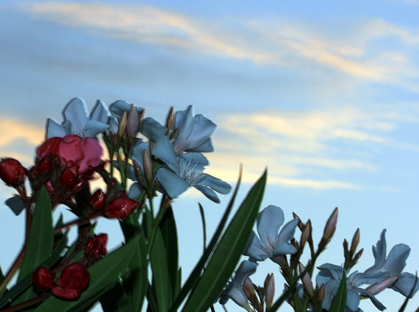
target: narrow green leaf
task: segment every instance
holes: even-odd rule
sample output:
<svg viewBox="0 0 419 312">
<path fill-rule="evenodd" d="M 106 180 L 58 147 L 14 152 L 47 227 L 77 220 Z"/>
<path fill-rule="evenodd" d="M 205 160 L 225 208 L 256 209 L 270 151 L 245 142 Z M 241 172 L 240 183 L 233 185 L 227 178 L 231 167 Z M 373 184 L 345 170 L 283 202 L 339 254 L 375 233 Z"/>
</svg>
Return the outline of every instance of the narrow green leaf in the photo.
<svg viewBox="0 0 419 312">
<path fill-rule="evenodd" d="M 54 234 L 52 215 L 52 206 L 47 192 L 44 185 L 39 192 L 35 207 L 26 251 L 18 281 L 19 283 L 27 277 L 32 275 L 35 270 L 52 255 Z M 14 302 L 14 305 L 24 302 L 37 296 L 37 295 L 31 287 L 21 296 Z"/>
<path fill-rule="evenodd" d="M 417 271 L 414 284 L 412 288 L 401 307 L 400 306 L 399 312 L 404 312 L 405 308 L 406 308 L 409 301 L 411 297 L 412 297 L 418 281 Z"/>
<path fill-rule="evenodd" d="M 157 305 L 155 292 L 154 291 L 154 286 L 150 285 L 148 285 L 147 294 L 147 298 L 148 306 L 147 311 L 158 312 L 159 312 Z"/>
<path fill-rule="evenodd" d="M 0 308 L 10 302 L 16 297 L 28 288 L 32 283 L 32 277 L 33 276 L 29 275 L 21 281 L 16 284 L 5 294 L 0 298 Z M 54 250 L 52 256 L 46 261 L 42 265 L 49 267 L 51 267 L 61 259 L 61 252 L 66 248 L 67 242 L 67 232 L 59 243 Z"/>
<path fill-rule="evenodd" d="M 114 287 L 109 290 L 100 297 L 100 301 L 102 308 L 104 312 L 134 312 L 136 311 L 133 306 L 128 296 L 123 288 L 121 284 L 117 283 Z"/>
<path fill-rule="evenodd" d="M 52 255 L 54 231 L 52 224 L 52 209 L 50 199 L 44 185 L 39 192 L 37 201 L 35 207 L 32 222 L 27 248 L 18 280 L 18 282 L 33 273 L 34 270 Z"/>
<path fill-rule="evenodd" d="M 198 202 L 199 208 L 199 209 L 202 221 L 203 231 L 203 251 L 205 254 L 206 246 L 206 240 L 207 242 L 206 233 L 206 226 L 205 215 L 204 210 L 201 204 L 199 203 Z"/>
<path fill-rule="evenodd" d="M 345 272 L 342 276 L 342 279 L 340 285 L 336 294 L 333 301 L 330 312 L 345 312 L 346 308 L 347 296 L 347 280 Z"/>
<path fill-rule="evenodd" d="M 133 239 L 133 240 L 101 260 L 88 269 L 90 276 L 90 283 L 88 288 L 77 301 L 66 301 L 55 297 L 51 297 L 41 304 L 35 311 L 39 312 L 62 311 L 81 311 L 83 307 L 94 302 L 96 300 L 102 295 L 105 289 L 108 289 L 114 285 L 119 279 L 119 277 L 129 264 L 133 255 L 135 248 L 138 243 L 138 239 Z"/>
<path fill-rule="evenodd" d="M 171 285 L 172 298 L 176 297 L 178 293 L 176 292 L 178 281 L 178 242 L 177 229 L 172 207 L 168 207 L 159 225 L 162 235 L 165 247 L 168 268 Z"/>
<path fill-rule="evenodd" d="M 236 213 L 221 239 L 202 276 L 185 305 L 183 312 L 207 311 L 216 300 L 232 274 L 236 265 L 248 243 L 249 238 L 261 204 L 266 183 L 267 172 L 265 172 L 259 180 L 252 188 Z"/>
<path fill-rule="evenodd" d="M 142 310 L 142 306 L 147 292 L 148 284 L 148 273 L 147 248 L 144 234 L 141 226 L 139 223 L 137 213 L 133 213 L 126 219 L 120 223 L 124 235 L 127 242 L 136 237 L 138 237 L 138 245 L 135 250 L 129 266 L 130 268 L 129 278 L 124 279 L 123 286 L 125 292 L 130 300 L 135 311 L 138 312 Z"/>
<path fill-rule="evenodd" d="M 150 257 L 156 296 L 158 310 L 163 312 L 168 310 L 170 306 L 172 299 L 171 293 L 172 293 L 166 253 L 163 237 L 161 232 L 158 227 L 156 234 L 153 246 Z"/>
<path fill-rule="evenodd" d="M 242 169 L 240 166 L 240 170 L 237 184 L 230 200 L 223 215 L 217 228 L 206 250 L 196 265 L 183 286 L 180 291 L 175 301 L 170 308 L 169 312 L 176 312 L 178 308 L 184 300 L 188 294 L 198 281 L 205 266 L 214 249 L 219 241 L 219 237 L 224 229 L 226 223 L 234 204 L 239 188 L 241 181 L 242 173 Z"/>
<path fill-rule="evenodd" d="M 4 277 L 1 267 L 0 268 L 0 283 L 3 281 Z"/>
</svg>

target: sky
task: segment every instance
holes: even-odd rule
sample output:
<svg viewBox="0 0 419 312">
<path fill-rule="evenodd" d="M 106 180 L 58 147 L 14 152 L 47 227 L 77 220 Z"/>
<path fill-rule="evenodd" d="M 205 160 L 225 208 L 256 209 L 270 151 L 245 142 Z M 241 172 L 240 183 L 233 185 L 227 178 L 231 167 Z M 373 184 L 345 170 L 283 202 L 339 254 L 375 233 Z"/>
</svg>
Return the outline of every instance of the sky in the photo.
<svg viewBox="0 0 419 312">
<path fill-rule="evenodd" d="M 216 152 L 207 155 L 211 163 L 206 172 L 235 185 L 240 164 L 243 164 L 243 182 L 239 194 L 239 202 L 267 166 L 269 182 L 261 208 L 273 204 L 281 207 L 289 221 L 294 211 L 304 221 L 312 219 L 315 241 L 320 238 L 326 220 L 335 207 L 339 207 L 338 228 L 331 245 L 319 260 L 318 265 L 328 262 L 339 265 L 344 262 L 341 244 L 344 238 L 350 240 L 358 227 L 361 232 L 360 246 L 366 250 L 355 270 L 363 271 L 373 265 L 371 246 L 376 243 L 383 228 L 387 229 L 388 250 L 397 243 L 407 243 L 412 249 L 404 271 L 412 273 L 419 269 L 419 245 L 416 239 L 419 217 L 419 156 L 419 0 L 347 1 L 199 1 L 172 1 L 81 2 L 3 1 L 0 5 L 0 109 L 0 157 L 15 157 L 29 167 L 33 162 L 35 149 L 44 139 L 46 118 L 62 121 L 61 110 L 73 97 L 82 97 L 91 109 L 98 98 L 108 104 L 118 100 L 125 100 L 147 109 L 147 115 L 163 122 L 170 106 L 182 111 L 189 105 L 219 126 L 212 139 Z M 173 203 L 178 225 L 183 272 L 187 275 L 199 257 L 202 249 L 202 229 L 197 202 L 201 202 L 205 209 L 210 238 L 230 197 L 223 196 L 221 205 L 214 204 L 197 192 L 188 191 Z M 23 241 L 23 215 L 17 217 L 3 204 L 0 209 L 0 248 L 10 252 L 0 254 L 0 265 L 3 271 L 11 264 Z M 278 269 L 266 260 L 252 277 L 255 284 L 262 284 L 267 273 L 273 272 L 277 281 L 277 298 L 283 289 Z M 117 246 L 122 238 L 116 222 L 100 221 L 97 230 L 109 233 L 111 246 Z M 398 310 L 404 298 L 389 289 L 377 297 L 391 311 Z M 4 202 L 13 191 L 1 184 L 0 202 Z M 365 311 L 374 311 L 373 306 L 364 299 L 360 306 Z M 419 306 L 419 295 L 411 301 L 410 310 Z M 240 311 L 235 305 L 228 304 L 229 311 Z M 217 303 L 216 310 L 223 311 Z M 292 311 L 284 306 L 283 311 Z"/>
</svg>

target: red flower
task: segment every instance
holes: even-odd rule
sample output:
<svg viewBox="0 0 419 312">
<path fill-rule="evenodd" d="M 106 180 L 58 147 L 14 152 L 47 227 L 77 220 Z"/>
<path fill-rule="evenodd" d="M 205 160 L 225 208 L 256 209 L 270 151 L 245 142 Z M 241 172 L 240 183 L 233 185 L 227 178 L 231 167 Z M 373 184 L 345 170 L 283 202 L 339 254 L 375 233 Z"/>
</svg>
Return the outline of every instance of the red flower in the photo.
<svg viewBox="0 0 419 312">
<path fill-rule="evenodd" d="M 47 175 L 51 172 L 52 166 L 52 160 L 50 156 L 48 155 L 47 155 L 40 160 L 37 166 L 37 167 L 38 174 L 45 175 L 43 174 Z"/>
<path fill-rule="evenodd" d="M 63 299 L 74 300 L 78 299 L 80 296 L 82 291 L 86 290 L 89 284 L 90 280 L 90 275 L 85 266 L 78 262 L 69 265 L 64 268 L 60 277 L 57 279 L 56 284 L 58 286 L 53 287 L 52 292 L 55 296 Z"/>
<path fill-rule="evenodd" d="M 26 176 L 25 172 L 26 170 L 18 160 L 11 158 L 6 158 L 0 161 L 0 178 L 8 185 L 16 186 L 24 183 L 25 181 Z"/>
<path fill-rule="evenodd" d="M 108 204 L 105 208 L 103 214 L 108 218 L 113 218 L 124 219 L 130 215 L 138 206 L 138 202 L 129 198 L 125 196 L 123 196 L 115 199 Z"/>
<path fill-rule="evenodd" d="M 99 189 L 91 196 L 90 200 L 90 204 L 93 209 L 93 210 L 98 211 L 103 207 L 106 201 L 106 194 L 100 189 Z"/>
<path fill-rule="evenodd" d="M 40 291 L 44 292 L 49 291 L 53 288 L 53 281 L 55 277 L 55 272 L 53 272 L 48 268 L 44 266 L 41 266 L 36 269 L 32 276 L 32 282 L 35 288 Z"/>
<path fill-rule="evenodd" d="M 67 135 L 63 137 L 54 137 L 47 140 L 38 148 L 37 153 L 38 157 L 42 158 L 48 154 L 52 154 L 60 156 L 62 165 L 66 165 L 70 162 L 79 166 L 79 173 L 82 174 L 97 166 L 101 163 L 101 157 L 104 151 L 98 141 L 90 137 L 82 138 L 76 135 Z"/>
<path fill-rule="evenodd" d="M 96 259 L 100 258 L 103 256 L 107 255 L 107 251 L 106 247 L 108 239 L 108 235 L 106 234 L 101 234 L 99 235 L 94 237 L 90 237 L 86 245 L 85 251 L 85 255 L 86 257 L 90 257 Z"/>
</svg>

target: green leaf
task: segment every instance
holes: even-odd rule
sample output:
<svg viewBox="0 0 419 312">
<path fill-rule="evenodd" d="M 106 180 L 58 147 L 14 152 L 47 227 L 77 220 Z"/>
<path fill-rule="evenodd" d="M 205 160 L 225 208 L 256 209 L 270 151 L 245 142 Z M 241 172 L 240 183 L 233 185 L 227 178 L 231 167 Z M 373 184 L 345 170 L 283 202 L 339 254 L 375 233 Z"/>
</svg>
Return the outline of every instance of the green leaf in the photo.
<svg viewBox="0 0 419 312">
<path fill-rule="evenodd" d="M 129 278 L 124 279 L 123 286 L 125 292 L 130 300 L 135 311 L 141 311 L 145 296 L 146 296 L 148 285 L 148 273 L 147 248 L 144 234 L 141 226 L 139 223 L 137 213 L 132 213 L 130 216 L 120 223 L 122 229 L 126 240 L 129 241 L 135 237 L 138 237 L 138 245 L 135 250 L 129 266 L 130 270 Z"/>
<path fill-rule="evenodd" d="M 38 312 L 61 311 L 80 311 L 89 306 L 101 296 L 107 288 L 108 289 L 118 282 L 119 277 L 129 264 L 133 255 L 135 248 L 138 243 L 138 239 L 133 239 L 133 240 L 101 260 L 88 269 L 90 276 L 90 283 L 88 288 L 77 301 L 66 301 L 55 297 L 51 297 L 41 304 L 35 311 Z"/>
<path fill-rule="evenodd" d="M 409 294 L 406 298 L 404 302 L 401 307 L 400 306 L 399 312 L 404 312 L 405 309 L 411 297 L 412 297 L 417 284 L 418 280 L 417 272 L 416 271 L 415 281 L 413 286 Z"/>
<path fill-rule="evenodd" d="M 27 277 L 32 275 L 35 270 L 52 255 L 54 237 L 54 233 L 52 215 L 52 206 L 47 192 L 45 186 L 43 186 L 38 194 L 38 196 L 35 207 L 26 251 L 19 277 L 18 282 L 22 281 Z M 37 296 L 37 295 L 31 287 L 13 303 L 15 305 L 33 298 Z"/>
<path fill-rule="evenodd" d="M 162 234 L 158 227 L 157 230 L 153 246 L 150 257 L 156 296 L 157 303 L 159 311 L 163 312 L 168 310 L 173 299 L 172 295 L 171 284 L 167 260 L 166 251 Z"/>
<path fill-rule="evenodd" d="M 105 293 L 100 299 L 101 305 L 104 312 L 134 312 L 136 311 L 121 284 L 117 283 L 114 287 Z"/>
<path fill-rule="evenodd" d="M 183 310 L 184 312 L 207 311 L 210 307 L 217 299 L 233 272 L 242 254 L 248 243 L 252 228 L 257 216 L 263 196 L 266 183 L 267 172 L 265 172 L 259 180 L 252 188 L 243 202 L 226 230 L 214 252 L 202 276 L 185 305 Z"/>
<path fill-rule="evenodd" d="M 240 167 L 238 182 L 233 193 L 228 205 L 212 238 L 204 253 L 197 264 L 181 289 L 175 301 L 170 308 L 169 312 L 176 312 L 178 308 L 186 297 L 192 288 L 195 286 L 199 279 L 204 268 L 204 267 L 216 246 L 219 240 L 220 235 L 224 229 L 226 223 L 234 204 L 239 188 L 241 182 L 242 172 L 242 168 Z"/>
<path fill-rule="evenodd" d="M 1 297 L 0 302 L 0 308 L 2 307 L 12 300 L 17 296 L 27 289 L 32 283 L 32 277 L 33 276 L 29 275 L 21 281 L 16 284 L 5 294 Z M 67 232 L 60 241 L 54 250 L 52 256 L 46 261 L 42 265 L 47 267 L 51 267 L 61 259 L 61 252 L 66 248 L 67 242 Z"/>
<path fill-rule="evenodd" d="M 172 298 L 176 297 L 178 293 L 176 292 L 178 281 L 178 242 L 177 229 L 172 207 L 168 207 L 159 225 L 162 235 L 165 247 L 166 253 L 167 263 L 171 285 Z"/>
<path fill-rule="evenodd" d="M 346 308 L 347 296 L 347 278 L 345 272 L 342 276 L 342 279 L 340 285 L 336 294 L 333 301 L 330 312 L 345 312 Z"/>
<path fill-rule="evenodd" d="M 204 210 L 201 204 L 199 203 L 198 202 L 199 208 L 199 209 L 202 221 L 203 231 L 203 251 L 205 254 L 206 246 L 206 240 L 207 242 L 206 233 L 206 226 L 205 215 Z"/>
<path fill-rule="evenodd" d="M 3 281 L 4 277 L 1 267 L 0 268 L 0 283 Z"/>
</svg>

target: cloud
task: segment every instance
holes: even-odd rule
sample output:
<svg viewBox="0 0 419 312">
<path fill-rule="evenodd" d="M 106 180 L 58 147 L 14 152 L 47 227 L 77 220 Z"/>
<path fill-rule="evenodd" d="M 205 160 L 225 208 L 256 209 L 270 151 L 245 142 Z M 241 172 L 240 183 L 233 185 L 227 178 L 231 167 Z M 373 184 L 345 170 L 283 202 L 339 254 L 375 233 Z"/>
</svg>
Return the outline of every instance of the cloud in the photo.
<svg viewBox="0 0 419 312">
<path fill-rule="evenodd" d="M 416 64 L 410 59 L 408 48 L 415 47 L 419 44 L 419 36 L 383 20 L 376 19 L 348 26 L 349 31 L 340 32 L 339 36 L 321 35 L 318 25 L 307 25 L 274 21 L 244 20 L 237 16 L 233 16 L 234 22 L 207 20 L 198 17 L 148 6 L 138 5 L 125 6 L 94 3 L 65 3 L 42 2 L 38 3 L 28 3 L 20 6 L 26 11 L 40 18 L 45 18 L 58 23 L 80 28 L 88 28 L 91 33 L 140 42 L 174 47 L 180 49 L 242 60 L 249 60 L 255 64 L 283 66 L 293 68 L 305 66 L 310 70 L 333 70 L 349 76 L 387 84 L 392 84 L 419 91 L 415 79 L 419 74 Z M 393 37 L 406 46 L 404 53 L 394 48 L 398 44 L 374 44 Z"/>
<path fill-rule="evenodd" d="M 209 172 L 231 182 L 237 181 L 238 163 L 242 163 L 245 174 L 243 180 L 250 183 L 255 181 L 267 165 L 271 183 L 293 187 L 301 187 L 321 190 L 332 189 L 342 189 L 359 190 L 369 186 L 363 185 L 363 175 L 378 175 L 382 169 L 378 163 L 383 149 L 402 150 L 419 152 L 419 147 L 413 143 L 400 141 L 394 136 L 401 124 L 408 122 L 418 123 L 413 114 L 414 110 L 408 110 L 406 105 L 404 109 L 398 109 L 394 112 L 381 107 L 368 111 L 355 108 L 327 109 L 304 112 L 277 110 L 262 111 L 256 113 L 227 115 L 219 125 L 220 129 L 214 141 L 217 152 L 209 157 L 212 164 Z M 358 180 L 353 180 L 351 176 L 355 172 Z"/>
</svg>

